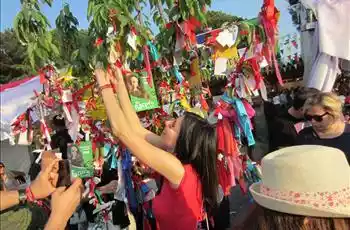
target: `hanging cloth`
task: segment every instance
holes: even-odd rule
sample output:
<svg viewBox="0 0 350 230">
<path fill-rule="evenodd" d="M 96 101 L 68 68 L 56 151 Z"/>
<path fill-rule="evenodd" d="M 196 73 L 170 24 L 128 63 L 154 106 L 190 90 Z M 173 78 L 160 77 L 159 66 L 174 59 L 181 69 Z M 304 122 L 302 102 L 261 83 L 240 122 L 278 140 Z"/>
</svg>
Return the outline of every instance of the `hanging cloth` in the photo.
<svg viewBox="0 0 350 230">
<path fill-rule="evenodd" d="M 222 58 L 232 59 L 237 60 L 239 59 L 238 51 L 236 46 L 233 46 L 229 48 L 218 45 L 217 47 L 216 45 L 215 53 L 213 55 L 213 59 L 216 60 L 216 59 L 221 57 Z"/>
<path fill-rule="evenodd" d="M 237 156 L 238 152 L 238 147 L 234 136 L 234 132 L 231 125 L 229 120 L 227 119 L 222 119 L 218 121 L 217 126 L 217 151 L 227 156 Z"/>
<path fill-rule="evenodd" d="M 307 81 L 307 87 L 314 88 L 324 92 L 331 92 L 333 88 L 336 78 L 341 72 L 339 68 L 339 58 L 331 56 L 325 53 L 319 53 L 312 67 L 311 71 L 310 76 Z"/>
<path fill-rule="evenodd" d="M 217 159 L 217 168 L 219 184 L 223 190 L 225 196 L 228 196 L 230 193 L 231 187 L 233 186 L 231 182 L 231 174 L 230 169 L 228 166 L 227 158 L 222 155 L 222 159 Z M 220 153 L 219 156 L 221 155 Z"/>
<path fill-rule="evenodd" d="M 256 145 L 255 144 L 255 142 L 251 127 L 251 123 L 246 110 L 243 103 L 240 99 L 236 98 L 229 98 L 226 93 L 222 96 L 223 100 L 231 104 L 232 106 L 235 110 L 236 111 L 239 124 L 238 128 L 236 124 L 235 127 L 235 131 L 239 130 L 243 132 L 248 141 L 248 146 Z"/>
<path fill-rule="evenodd" d="M 147 41 L 147 45 L 149 46 L 150 55 L 151 55 L 153 61 L 158 61 L 160 57 L 159 56 L 158 50 L 157 49 L 151 41 Z"/>
<path fill-rule="evenodd" d="M 350 61 L 350 28 L 346 22 L 350 22 L 350 1 L 346 0 L 338 0 L 334 1 L 326 0 L 320 0 L 316 1 L 308 0 L 301 0 L 302 4 L 313 10 L 317 17 L 318 21 L 319 33 L 318 31 L 319 39 L 319 48 L 321 53 L 325 53 L 332 56 L 345 59 Z"/>
<path fill-rule="evenodd" d="M 275 68 L 275 72 L 279 83 L 281 85 L 283 85 L 283 81 L 279 69 L 276 56 L 275 54 L 276 38 L 277 30 L 278 32 L 277 25 L 280 14 L 278 10 L 275 6 L 274 0 L 264 0 L 264 2 L 262 10 L 260 14 L 260 19 L 265 31 L 266 36 L 267 40 L 267 48 L 265 56 L 266 56 L 269 61 L 272 59 L 273 64 Z"/>
<path fill-rule="evenodd" d="M 131 174 L 133 173 L 131 171 L 132 167 L 132 163 L 131 154 L 128 149 L 124 148 L 123 147 L 122 154 L 122 164 L 123 172 L 125 183 L 126 192 L 130 208 L 133 213 L 137 211 L 137 206 L 138 206 L 135 192 Z"/>
</svg>

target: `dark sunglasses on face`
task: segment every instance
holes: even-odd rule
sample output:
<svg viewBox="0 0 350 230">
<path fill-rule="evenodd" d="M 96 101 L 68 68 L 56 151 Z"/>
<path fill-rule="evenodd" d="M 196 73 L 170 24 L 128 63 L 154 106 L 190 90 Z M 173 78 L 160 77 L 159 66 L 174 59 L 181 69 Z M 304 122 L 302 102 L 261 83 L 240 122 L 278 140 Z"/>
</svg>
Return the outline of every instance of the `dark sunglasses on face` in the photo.
<svg viewBox="0 0 350 230">
<path fill-rule="evenodd" d="M 322 122 L 323 121 L 323 117 L 329 114 L 327 111 L 326 113 L 325 113 L 321 115 L 311 115 L 305 114 L 304 116 L 305 120 L 310 121 L 314 120 L 314 121 L 318 122 Z"/>
</svg>

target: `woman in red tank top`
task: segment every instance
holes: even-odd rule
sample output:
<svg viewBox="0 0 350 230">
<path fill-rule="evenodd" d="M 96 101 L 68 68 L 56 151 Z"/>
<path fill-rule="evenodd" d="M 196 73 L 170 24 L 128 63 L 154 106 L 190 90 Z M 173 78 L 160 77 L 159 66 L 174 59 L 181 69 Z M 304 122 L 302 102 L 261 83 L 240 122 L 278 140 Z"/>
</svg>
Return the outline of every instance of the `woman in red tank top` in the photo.
<svg viewBox="0 0 350 230">
<path fill-rule="evenodd" d="M 191 113 L 187 113 L 182 117 L 166 122 L 165 128 L 161 136 L 159 136 L 143 128 L 131 104 L 120 69 L 116 69 L 113 74 L 115 76 L 108 76 L 105 71 L 98 69 L 95 73 L 101 92 L 113 132 L 134 155 L 141 161 L 162 175 L 165 179 L 159 195 L 155 199 L 153 205 L 153 210 L 157 221 L 158 229 L 165 230 L 179 229 L 184 230 L 193 230 L 197 229 L 197 223 L 204 219 L 205 210 L 210 213 L 211 209 L 217 205 L 217 194 L 218 182 L 216 168 L 216 131 L 214 127 L 207 123 L 207 121 L 196 115 Z M 113 84 L 115 84 L 117 89 L 117 100 L 113 92 Z M 113 79 L 111 84 L 109 79 Z"/>
</svg>

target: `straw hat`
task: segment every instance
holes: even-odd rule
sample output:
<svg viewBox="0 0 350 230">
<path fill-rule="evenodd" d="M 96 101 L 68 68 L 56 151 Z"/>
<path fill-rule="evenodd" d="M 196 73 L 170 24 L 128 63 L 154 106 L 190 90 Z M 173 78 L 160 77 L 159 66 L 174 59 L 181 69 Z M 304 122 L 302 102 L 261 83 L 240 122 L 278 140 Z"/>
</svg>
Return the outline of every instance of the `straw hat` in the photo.
<svg viewBox="0 0 350 230">
<path fill-rule="evenodd" d="M 285 213 L 305 216 L 326 217 L 350 217 L 350 168 L 344 153 L 337 149 L 328 147 L 311 145 L 304 145 L 285 148 L 271 153 L 264 157 L 262 161 L 262 181 L 254 184 L 250 187 L 250 191 L 254 199 L 257 203 L 265 208 Z"/>
</svg>

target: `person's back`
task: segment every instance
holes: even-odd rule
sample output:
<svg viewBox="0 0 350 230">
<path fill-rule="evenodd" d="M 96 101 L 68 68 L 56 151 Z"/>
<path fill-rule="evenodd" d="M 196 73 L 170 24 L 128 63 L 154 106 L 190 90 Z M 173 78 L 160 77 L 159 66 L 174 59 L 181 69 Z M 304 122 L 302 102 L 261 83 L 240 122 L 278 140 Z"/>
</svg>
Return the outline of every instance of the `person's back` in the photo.
<svg viewBox="0 0 350 230">
<path fill-rule="evenodd" d="M 303 121 L 303 119 L 301 118 L 297 118 L 288 113 L 289 112 L 285 110 L 281 112 L 280 113 L 280 114 L 275 117 L 269 128 L 270 136 L 270 150 L 273 151 L 279 149 L 277 148 L 292 146 L 296 144 L 296 139 L 298 134 L 294 124 L 296 124 Z"/>
<path fill-rule="evenodd" d="M 202 192 L 201 183 L 197 173 L 195 171 L 191 165 L 185 165 L 185 176 L 178 189 L 173 188 L 169 181 L 165 180 L 160 193 L 154 200 L 153 205 L 155 214 L 160 229 L 193 229 L 200 220 L 202 220 L 204 213 L 204 203 L 202 197 Z"/>
<path fill-rule="evenodd" d="M 60 152 L 62 153 L 62 157 L 63 159 L 67 159 L 67 151 L 68 145 L 69 143 L 73 143 L 73 141 L 67 129 L 66 129 L 64 117 L 60 115 L 56 115 L 53 119 L 52 123 L 53 121 L 54 128 L 56 132 L 55 134 L 51 136 L 51 148 L 54 149 L 59 148 Z"/>
<path fill-rule="evenodd" d="M 307 98 L 319 91 L 315 89 L 311 89 L 303 88 L 298 90 L 293 101 L 293 106 L 286 110 L 281 111 L 270 121 L 269 128 L 270 144 L 270 148 L 269 146 L 270 151 L 274 151 L 282 147 L 294 146 L 297 142 L 297 137 L 299 130 L 296 126 L 296 124 L 304 121 L 303 106 Z"/>
</svg>

